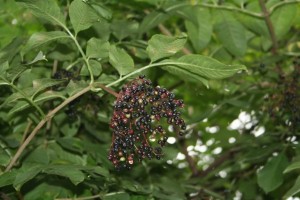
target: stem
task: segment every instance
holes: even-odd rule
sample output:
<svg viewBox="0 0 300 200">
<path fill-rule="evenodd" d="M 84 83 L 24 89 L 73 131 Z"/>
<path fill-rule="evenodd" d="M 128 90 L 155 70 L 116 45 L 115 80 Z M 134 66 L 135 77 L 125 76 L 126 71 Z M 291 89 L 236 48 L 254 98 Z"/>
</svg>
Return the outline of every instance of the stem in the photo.
<svg viewBox="0 0 300 200">
<path fill-rule="evenodd" d="M 76 38 L 76 36 L 74 36 L 71 32 L 65 25 L 61 25 L 69 35 L 74 42 L 78 49 L 87 67 L 90 74 L 90 80 L 91 78 L 90 84 L 93 84 L 94 80 L 93 72 L 90 65 L 88 61 L 88 59 L 83 51 L 83 50 L 78 42 Z"/>
<path fill-rule="evenodd" d="M 94 83 L 94 85 L 99 87 L 109 93 L 113 95 L 114 95 L 117 99 L 119 95 L 117 94 L 119 93 L 117 93 L 113 90 L 111 88 L 107 87 L 104 85 L 100 83 Z"/>
<path fill-rule="evenodd" d="M 74 95 L 68 98 L 58 106 L 47 114 L 45 118 L 41 120 L 24 142 L 19 148 L 14 156 L 5 170 L 5 172 L 9 171 L 11 169 L 26 147 L 31 141 L 39 130 L 43 127 L 45 123 L 49 120 L 61 109 L 69 103 L 78 97 L 91 90 L 91 86 L 88 86 L 80 91 Z"/>
<path fill-rule="evenodd" d="M 268 28 L 268 30 L 270 34 L 273 45 L 272 50 L 272 54 L 275 55 L 277 54 L 278 46 L 277 40 L 274 29 L 273 25 L 270 19 L 270 14 L 267 9 L 265 5 L 265 4 L 264 0 L 259 0 L 260 6 L 263 12 L 265 21 Z"/>
</svg>

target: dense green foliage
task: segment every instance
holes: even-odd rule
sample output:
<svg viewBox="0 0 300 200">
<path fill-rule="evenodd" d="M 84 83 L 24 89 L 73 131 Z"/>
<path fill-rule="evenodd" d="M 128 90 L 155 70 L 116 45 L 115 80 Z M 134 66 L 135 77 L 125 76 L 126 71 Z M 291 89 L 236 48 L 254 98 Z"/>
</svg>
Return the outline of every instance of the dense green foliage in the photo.
<svg viewBox="0 0 300 200">
<path fill-rule="evenodd" d="M 300 0 L 231 0 L 225 1 L 209 0 L 205 1 L 187 0 L 76 0 L 72 1 L 38 0 L 0 0 L 0 156 L 0 199 L 10 200 L 17 199 L 33 200 L 38 199 L 83 199 L 126 200 L 163 199 L 167 200 L 196 199 L 279 199 L 300 195 L 300 147 L 298 142 L 300 131 Z M 115 96 L 113 90 L 118 93 L 124 85 L 143 73 L 154 84 L 170 89 L 178 98 L 184 100 L 185 107 L 181 112 L 187 126 L 184 136 L 179 136 L 170 127 L 168 131 L 169 138 L 161 159 L 135 162 L 131 170 L 117 171 L 107 157 L 112 141 L 112 131 L 109 126 L 114 107 Z"/>
</svg>

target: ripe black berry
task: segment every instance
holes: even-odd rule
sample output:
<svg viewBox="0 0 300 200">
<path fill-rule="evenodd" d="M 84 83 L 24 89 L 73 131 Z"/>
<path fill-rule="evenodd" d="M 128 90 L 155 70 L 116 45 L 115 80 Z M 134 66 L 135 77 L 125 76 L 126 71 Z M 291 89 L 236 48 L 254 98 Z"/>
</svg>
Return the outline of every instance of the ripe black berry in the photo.
<svg viewBox="0 0 300 200">
<path fill-rule="evenodd" d="M 175 99 L 175 95 L 164 88 L 151 86 L 151 81 L 147 79 L 142 75 L 122 87 L 115 104 L 113 116 L 112 115 L 110 126 L 113 130 L 113 140 L 108 158 L 114 165 L 117 170 L 124 169 L 122 168 L 130 169 L 133 164 L 146 158 L 150 159 L 155 158 L 159 160 L 163 156 L 162 147 L 164 147 L 167 141 L 166 129 L 162 125 L 167 123 L 178 128 L 173 130 L 185 130 L 185 121 L 180 117 L 181 113 L 176 108 L 183 108 L 184 105 L 182 100 Z"/>
</svg>

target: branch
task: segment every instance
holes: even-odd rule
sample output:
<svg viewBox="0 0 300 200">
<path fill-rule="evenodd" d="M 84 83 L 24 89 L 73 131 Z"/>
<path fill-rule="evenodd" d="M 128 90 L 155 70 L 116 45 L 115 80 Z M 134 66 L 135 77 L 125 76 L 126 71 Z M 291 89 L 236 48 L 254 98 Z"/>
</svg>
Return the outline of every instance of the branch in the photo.
<svg viewBox="0 0 300 200">
<path fill-rule="evenodd" d="M 14 165 L 24 150 L 31 141 L 35 136 L 39 130 L 43 127 L 45 123 L 49 120 L 60 110 L 65 106 L 78 97 L 91 90 L 91 86 L 88 86 L 80 91 L 74 95 L 68 98 L 58 106 L 47 114 L 45 118 L 41 120 L 31 133 L 22 144 L 19 148 L 7 167 L 6 166 L 5 172 L 9 171 Z"/>
<path fill-rule="evenodd" d="M 265 21 L 268 28 L 268 30 L 270 34 L 273 45 L 272 50 L 272 54 L 275 55 L 277 54 L 278 48 L 277 38 L 276 37 L 273 25 L 270 19 L 270 14 L 267 9 L 265 5 L 264 0 L 259 0 L 260 6 L 263 12 Z"/>
</svg>

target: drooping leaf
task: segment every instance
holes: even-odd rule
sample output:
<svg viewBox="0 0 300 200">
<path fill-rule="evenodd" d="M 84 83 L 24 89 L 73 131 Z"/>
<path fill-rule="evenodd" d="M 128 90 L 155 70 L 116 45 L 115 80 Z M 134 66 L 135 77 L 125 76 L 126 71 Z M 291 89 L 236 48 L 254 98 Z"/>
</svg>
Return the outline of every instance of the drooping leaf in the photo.
<svg viewBox="0 0 300 200">
<path fill-rule="evenodd" d="M 121 76 L 125 75 L 133 71 L 134 69 L 134 64 L 133 60 L 130 56 L 125 50 L 112 45 L 110 48 L 109 57 L 109 61 L 112 66 L 118 71 Z"/>
<path fill-rule="evenodd" d="M 295 182 L 292 188 L 289 189 L 284 196 L 283 199 L 288 199 L 288 198 L 293 196 L 300 192 L 300 177 L 299 175 Z"/>
<path fill-rule="evenodd" d="M 272 157 L 270 161 L 266 164 L 262 170 L 258 172 L 257 177 L 257 181 L 259 186 L 267 193 L 271 192 L 272 191 L 278 187 L 283 183 L 283 172 L 287 165 L 288 165 L 288 161 L 286 157 L 283 153 L 282 153 L 275 157 Z"/>
<path fill-rule="evenodd" d="M 150 40 L 148 42 L 148 46 L 146 50 L 152 62 L 156 61 L 159 59 L 171 56 L 173 55 L 183 48 L 186 42 L 187 38 L 188 37 L 184 34 L 180 36 L 173 37 L 171 36 L 167 36 L 159 34 L 155 34 L 157 35 L 152 36 Z"/>
<path fill-rule="evenodd" d="M 242 56 L 245 54 L 247 46 L 246 34 L 245 33 L 245 28 L 236 20 L 232 17 L 226 15 L 228 14 L 224 12 L 220 12 L 223 20 L 219 22 L 215 25 L 214 29 L 218 37 L 226 49 L 231 53 L 236 56 Z"/>
<path fill-rule="evenodd" d="M 287 173 L 294 170 L 299 169 L 300 169 L 300 161 L 295 161 L 297 162 L 294 162 L 287 167 L 284 171 L 284 173 Z"/>
<path fill-rule="evenodd" d="M 53 31 L 49 32 L 39 32 L 35 33 L 32 35 L 31 36 L 27 42 L 23 50 L 24 52 L 25 53 L 31 50 L 54 41 L 66 39 L 70 38 L 69 37 L 65 32 L 59 31 Z"/>
<path fill-rule="evenodd" d="M 80 183 L 84 180 L 85 176 L 77 166 L 73 165 L 51 165 L 46 168 L 43 169 L 43 172 L 49 174 L 57 175 L 65 177 L 70 179 L 70 180 L 74 185 L 78 185 Z"/>
<path fill-rule="evenodd" d="M 130 200 L 130 197 L 128 193 L 122 192 L 113 192 L 115 193 L 110 193 L 106 194 L 103 198 L 103 200 Z"/>
<path fill-rule="evenodd" d="M 220 79 L 229 77 L 240 71 L 245 70 L 247 68 L 243 65 L 226 65 L 212 58 L 200 55 L 196 55 L 190 54 L 192 55 L 187 55 L 183 56 L 178 59 L 166 60 L 162 62 L 165 66 L 162 67 L 167 70 L 173 70 L 169 68 L 177 68 L 181 70 L 186 71 L 186 73 L 193 74 L 200 77 L 204 78 L 213 79 Z"/>
<path fill-rule="evenodd" d="M 109 42 L 101 39 L 95 38 L 91 38 L 87 43 L 87 48 L 86 53 L 89 58 L 107 58 L 109 54 L 109 46 L 110 46 Z"/>
<path fill-rule="evenodd" d="M 280 7 L 274 11 L 270 17 L 274 28 L 275 34 L 277 39 L 281 39 L 285 34 L 289 32 L 290 29 L 293 24 L 295 17 L 297 13 L 297 6 L 293 5 L 287 5 Z"/>
<path fill-rule="evenodd" d="M 56 1 L 50 0 L 42 0 L 44 1 L 36 0 L 17 0 L 17 2 L 26 8 L 30 9 L 33 13 L 33 14 L 39 18 L 43 19 L 52 23 L 56 25 L 65 26 L 65 22 L 64 17 L 60 10 L 59 6 L 57 5 Z"/>
<path fill-rule="evenodd" d="M 100 15 L 96 13 L 94 9 L 89 5 L 87 1 L 78 0 L 74 0 L 71 4 L 69 8 L 69 13 L 71 22 L 74 29 L 76 33 L 77 33 L 83 30 L 87 29 L 93 25 L 94 23 L 102 21 L 103 19 Z"/>
</svg>

